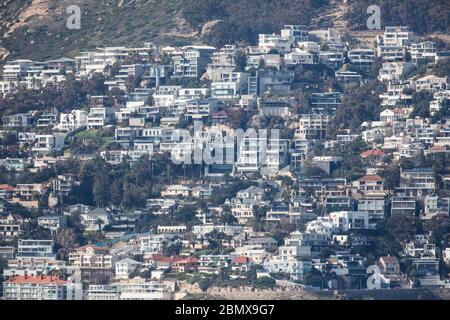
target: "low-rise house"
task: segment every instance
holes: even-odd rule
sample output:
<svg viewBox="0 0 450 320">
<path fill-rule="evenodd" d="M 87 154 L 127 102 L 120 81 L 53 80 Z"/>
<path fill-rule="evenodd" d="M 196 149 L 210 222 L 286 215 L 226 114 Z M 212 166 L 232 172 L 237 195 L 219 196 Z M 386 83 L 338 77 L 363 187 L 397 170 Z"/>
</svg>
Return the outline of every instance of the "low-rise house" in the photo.
<svg viewBox="0 0 450 320">
<path fill-rule="evenodd" d="M 424 201 L 424 211 L 422 212 L 421 219 L 430 219 L 437 215 L 448 215 L 450 212 L 450 198 L 446 198 L 440 197 L 436 195 L 426 195 Z"/>
<path fill-rule="evenodd" d="M 177 272 L 184 273 L 188 273 L 197 271 L 199 262 L 199 260 L 194 257 L 190 257 L 184 258 L 185 257 L 181 257 L 173 259 L 172 267 L 172 271 Z"/>
<path fill-rule="evenodd" d="M 161 194 L 162 197 L 175 197 L 179 196 L 187 198 L 188 197 L 191 195 L 191 188 L 187 186 L 179 185 L 171 185 L 166 188 L 166 190 L 162 191 Z"/>
<path fill-rule="evenodd" d="M 351 230 L 360 229 L 368 229 L 372 226 L 369 223 L 369 213 L 362 211 L 339 211 L 335 212 L 330 212 L 329 216 L 331 220 L 333 230 L 339 232 L 343 232 Z"/>
<path fill-rule="evenodd" d="M 420 91 L 424 90 L 429 91 L 434 93 L 435 92 L 447 89 L 447 78 L 445 77 L 438 77 L 434 75 L 430 75 L 423 77 L 416 80 L 412 82 L 412 86 L 416 91 Z"/>
<path fill-rule="evenodd" d="M 413 63 L 417 63 L 422 60 L 426 60 L 424 59 L 430 60 L 434 62 L 436 59 L 437 52 L 436 43 L 432 41 L 425 41 L 417 43 L 412 43 L 411 46 L 411 56 Z"/>
<path fill-rule="evenodd" d="M 219 274 L 222 268 L 229 268 L 231 260 L 229 255 L 201 255 L 198 262 L 198 266 L 197 271 L 201 273 Z"/>
<path fill-rule="evenodd" d="M 380 121 L 387 123 L 391 123 L 395 121 L 399 121 L 406 120 L 409 116 L 412 110 L 409 108 L 395 108 L 393 109 L 387 109 L 381 112 L 380 115 Z"/>
<path fill-rule="evenodd" d="M 84 227 L 85 231 L 92 232 L 103 231 L 104 227 L 110 224 L 110 212 L 103 208 L 96 208 L 80 215 L 81 223 Z"/>
<path fill-rule="evenodd" d="M 194 225 L 192 231 L 193 234 L 199 238 L 204 237 L 205 235 L 214 231 L 221 232 L 227 235 L 233 236 L 239 234 L 243 232 L 243 226 L 223 225 L 208 223 L 209 224 L 198 225 Z"/>
<path fill-rule="evenodd" d="M 53 151 L 58 151 L 64 148 L 66 135 L 63 133 L 54 133 L 52 134 L 40 134 L 35 136 L 36 142 L 32 148 L 32 151 L 37 154 L 45 155 Z"/>
<path fill-rule="evenodd" d="M 53 128 L 54 130 L 59 131 L 66 132 L 70 132 L 87 126 L 87 121 L 88 113 L 83 110 L 73 110 L 69 113 L 61 113 L 59 116 L 59 122 Z"/>
<path fill-rule="evenodd" d="M 0 159 L 0 166 L 2 166 L 8 170 L 14 170 L 18 172 L 23 172 L 26 167 L 27 163 L 25 159 L 17 158 L 7 158 L 3 159 Z"/>
<path fill-rule="evenodd" d="M 246 241 L 246 245 L 251 246 L 256 248 L 260 248 L 267 251 L 271 251 L 276 248 L 278 244 L 276 240 L 270 237 L 263 237 L 261 238 L 250 238 Z"/>
<path fill-rule="evenodd" d="M 416 235 L 414 240 L 412 240 L 404 245 L 404 250 L 405 254 L 411 257 L 436 257 L 436 248 L 435 244 L 429 242 L 429 237 L 422 235 Z"/>
<path fill-rule="evenodd" d="M 248 245 L 244 245 L 244 246 L 236 248 L 235 253 L 236 255 L 251 258 L 255 263 L 259 264 L 263 263 L 268 256 L 269 256 L 269 252 L 259 246 Z"/>
<path fill-rule="evenodd" d="M 369 193 L 373 192 L 382 191 L 384 190 L 384 179 L 379 176 L 375 174 L 369 174 L 371 175 L 366 175 L 358 180 L 356 184 L 357 184 L 358 189 L 364 193 Z"/>
<path fill-rule="evenodd" d="M 250 219 L 254 217 L 254 209 L 261 204 L 258 200 L 250 199 L 246 199 L 248 198 L 242 199 L 234 198 L 230 201 L 228 200 L 224 203 L 231 208 L 231 214 L 237 219 L 239 223 L 244 223 Z"/>
<path fill-rule="evenodd" d="M 51 231 L 52 236 L 56 236 L 57 232 L 61 229 L 65 229 L 67 222 L 67 217 L 63 216 L 57 216 L 53 215 L 55 216 L 42 216 L 38 218 L 38 225 Z"/>
<path fill-rule="evenodd" d="M 22 216 L 14 214 L 10 214 L 6 216 L 0 216 L 0 237 L 1 239 L 10 240 L 21 235 L 22 231 L 22 227 L 25 222 L 27 222 L 27 220 L 22 217 Z"/>
<path fill-rule="evenodd" d="M 132 272 L 141 265 L 142 265 L 142 263 L 129 258 L 125 258 L 125 259 L 120 260 L 115 263 L 115 275 L 117 279 L 127 279 L 129 278 L 129 274 Z"/>
<path fill-rule="evenodd" d="M 231 270 L 236 273 L 244 273 L 248 272 L 254 263 L 252 259 L 248 257 L 242 256 L 238 256 L 233 259 L 231 266 Z"/>
<path fill-rule="evenodd" d="M 15 247 L 13 246 L 0 246 L 0 260 L 6 260 L 13 259 L 15 255 Z"/>
<path fill-rule="evenodd" d="M 431 276 L 435 275 L 439 275 L 439 259 L 431 257 L 421 257 L 423 258 L 415 259 L 412 261 L 412 265 L 415 270 L 418 277 Z"/>
<path fill-rule="evenodd" d="M 251 186 L 243 190 L 238 191 L 236 195 L 237 198 L 242 199 L 252 199 L 260 201 L 262 201 L 265 193 L 264 189 L 255 186 Z"/>
</svg>

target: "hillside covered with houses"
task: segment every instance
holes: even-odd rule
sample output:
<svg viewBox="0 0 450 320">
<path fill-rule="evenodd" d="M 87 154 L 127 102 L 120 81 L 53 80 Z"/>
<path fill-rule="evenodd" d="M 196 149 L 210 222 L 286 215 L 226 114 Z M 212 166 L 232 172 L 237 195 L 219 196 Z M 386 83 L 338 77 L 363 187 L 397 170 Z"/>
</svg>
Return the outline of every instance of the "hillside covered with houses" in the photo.
<svg viewBox="0 0 450 320">
<path fill-rule="evenodd" d="M 279 29 L 266 33 L 251 33 L 255 43 L 230 40 L 225 43 L 195 43 L 167 46 L 156 42 L 82 49 L 72 57 L 51 57 L 39 61 L 16 56 L 5 60 L 0 81 L 0 264 L 1 298 L 7 300 L 37 299 L 44 300 L 161 300 L 182 299 L 191 295 L 243 288 L 256 292 L 283 290 L 303 291 L 309 294 L 347 290 L 450 289 L 450 50 L 445 39 L 418 32 L 411 26 L 386 25 L 370 46 L 349 40 L 337 28 L 318 28 L 305 24 L 282 24 Z M 199 16 L 192 17 L 200 25 L 205 22 Z"/>
</svg>

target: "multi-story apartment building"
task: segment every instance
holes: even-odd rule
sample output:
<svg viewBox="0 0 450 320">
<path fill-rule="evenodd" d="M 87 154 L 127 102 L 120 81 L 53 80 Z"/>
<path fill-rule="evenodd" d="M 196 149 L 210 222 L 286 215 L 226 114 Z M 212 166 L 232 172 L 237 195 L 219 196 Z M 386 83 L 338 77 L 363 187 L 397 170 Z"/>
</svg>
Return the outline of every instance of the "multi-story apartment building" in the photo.
<svg viewBox="0 0 450 320">
<path fill-rule="evenodd" d="M 384 62 L 382 66 L 379 71 L 378 80 L 389 83 L 389 82 L 396 83 L 400 82 L 408 73 L 408 72 L 414 68 L 414 64 L 410 62 Z"/>
<path fill-rule="evenodd" d="M 83 269 L 114 269 L 115 256 L 111 255 L 107 247 L 102 247 L 91 245 L 85 245 L 87 246 L 80 247 L 69 253 L 69 264 L 76 267 Z"/>
<path fill-rule="evenodd" d="M 75 130 L 86 126 L 87 124 L 87 117 L 88 115 L 86 111 L 82 110 L 73 110 L 69 113 L 61 113 L 59 117 L 59 123 L 54 126 L 54 130 L 56 130 L 66 132 L 70 132 Z"/>
<path fill-rule="evenodd" d="M 334 69 L 339 69 L 345 62 L 345 55 L 343 51 L 320 51 L 319 54 L 319 59 L 321 63 L 326 65 Z"/>
<path fill-rule="evenodd" d="M 444 215 L 448 215 L 450 212 L 450 198 L 446 198 L 440 197 L 436 195 L 426 195 L 424 201 L 424 209 L 421 215 L 421 219 L 430 219 L 437 215 L 441 214 Z"/>
<path fill-rule="evenodd" d="M 412 43 L 411 46 L 411 56 L 413 63 L 417 63 L 422 60 L 427 59 L 428 59 L 434 62 L 436 60 L 436 56 L 437 52 L 436 43 L 431 41 L 425 41 L 417 43 Z"/>
<path fill-rule="evenodd" d="M 297 280 L 301 280 L 305 274 L 309 272 L 312 268 L 312 264 L 310 259 L 311 253 L 311 247 L 291 246 L 280 246 L 278 249 L 278 255 L 273 256 L 269 259 L 264 262 L 264 266 L 269 272 L 278 273 L 286 273 L 290 275 L 291 279 Z"/>
<path fill-rule="evenodd" d="M 277 172 L 281 167 L 287 163 L 288 145 L 288 141 L 274 137 L 272 137 L 244 136 L 244 137 L 238 146 L 237 170 L 241 172 L 257 172 L 259 171 L 263 174 L 269 174 Z"/>
<path fill-rule="evenodd" d="M 414 216 L 416 213 L 417 209 L 416 198 L 412 196 L 409 196 L 400 195 L 396 196 L 392 196 L 391 199 L 391 215 L 398 214 L 408 214 Z"/>
<path fill-rule="evenodd" d="M 264 93 L 287 93 L 291 91 L 293 79 L 294 79 L 294 71 L 283 71 L 271 70 L 269 71 L 257 72 L 255 76 L 249 77 L 249 85 L 248 92 L 249 94 L 260 95 Z"/>
<path fill-rule="evenodd" d="M 377 56 L 381 58 L 383 62 L 390 62 L 405 61 L 406 53 L 406 48 L 402 46 L 388 46 L 382 45 L 377 47 Z"/>
<path fill-rule="evenodd" d="M 174 283 L 171 283 L 159 281 L 149 281 L 138 277 L 130 280 L 124 280 L 112 285 L 90 285 L 88 289 L 87 299 L 91 300 L 173 300 L 175 288 Z"/>
<path fill-rule="evenodd" d="M 211 96 L 214 98 L 224 100 L 230 100 L 235 99 L 239 96 L 248 92 L 248 80 L 250 76 L 250 73 L 235 72 L 227 73 L 223 72 L 218 80 L 211 83 Z"/>
<path fill-rule="evenodd" d="M 324 93 L 311 93 L 311 99 L 310 103 L 312 108 L 315 113 L 324 114 L 334 114 L 339 106 L 341 102 L 341 92 L 326 92 Z"/>
<path fill-rule="evenodd" d="M 316 114 L 303 114 L 300 119 L 299 128 L 299 137 L 303 139 L 322 139 L 324 138 L 329 124 L 330 118 L 328 115 Z"/>
<path fill-rule="evenodd" d="M 201 77 L 206 70 L 209 63 L 211 63 L 211 56 L 215 49 L 214 47 L 206 46 L 189 46 L 181 48 L 179 51 L 174 52 L 172 55 L 173 66 L 174 70 L 173 75 L 174 78 L 192 78 L 196 79 Z"/>
<path fill-rule="evenodd" d="M 209 80 L 214 81 L 218 81 L 218 82 L 222 81 L 222 74 L 224 73 L 229 74 L 235 71 L 236 65 L 235 57 L 236 53 L 236 45 L 225 45 L 224 47 L 217 51 L 212 54 L 211 62 L 208 66 L 207 71 Z"/>
<path fill-rule="evenodd" d="M 306 51 L 296 48 L 293 52 L 289 53 L 284 56 L 285 61 L 284 59 L 286 65 L 298 65 L 300 64 L 311 65 L 316 63 L 316 59 L 314 54 L 307 51 Z"/>
<path fill-rule="evenodd" d="M 104 48 L 97 48 L 97 51 L 81 52 L 79 56 L 75 57 L 80 76 L 87 76 L 93 73 L 98 72 L 103 72 L 107 66 L 111 66 L 117 61 L 122 61 L 128 57 L 134 50 L 129 48 L 121 47 L 106 47 Z"/>
<path fill-rule="evenodd" d="M 430 168 L 417 168 L 409 170 L 401 170 L 400 177 L 400 185 L 398 189 L 401 192 L 409 196 L 423 196 L 427 194 L 434 193 L 436 189 L 436 182 L 433 170 Z"/>
<path fill-rule="evenodd" d="M 14 61 L 10 61 L 6 62 L 3 68 L 3 79 L 6 81 L 11 81 L 15 82 L 24 81 L 27 75 L 27 72 L 30 67 L 34 64 L 34 62 L 30 60 L 12 60 Z"/>
<path fill-rule="evenodd" d="M 140 238 L 139 239 L 139 244 L 140 250 L 143 254 L 147 255 L 158 254 L 162 253 L 165 245 L 169 244 L 171 240 L 174 236 L 170 234 L 153 234 L 151 235 L 144 236 Z"/>
<path fill-rule="evenodd" d="M 383 193 L 366 193 L 362 198 L 358 199 L 358 211 L 364 211 L 369 213 L 369 217 L 370 221 L 377 220 L 381 220 L 385 218 L 387 211 L 387 204 L 386 195 Z"/>
<path fill-rule="evenodd" d="M 274 51 L 280 54 L 284 54 L 289 52 L 291 48 L 291 43 L 289 39 L 283 39 L 280 35 L 276 34 L 259 34 L 259 42 L 258 46 L 261 52 L 266 53 L 270 53 L 268 52 Z"/>
<path fill-rule="evenodd" d="M 55 259 L 56 257 L 53 247 L 55 246 L 53 240 L 37 240 L 23 239 L 19 239 L 16 257 L 17 259 L 44 260 Z"/>
<path fill-rule="evenodd" d="M 281 38 L 287 40 L 288 40 L 294 45 L 298 43 L 298 42 L 307 41 L 309 40 L 309 31 L 308 31 L 306 26 L 300 25 L 285 25 L 283 29 L 281 29 Z"/>
<path fill-rule="evenodd" d="M 352 66 L 352 67 L 367 73 L 373 70 L 375 57 L 375 53 L 373 49 L 363 48 L 356 48 L 358 49 L 353 49 L 348 52 L 348 57 Z"/>
<path fill-rule="evenodd" d="M 3 282 L 3 299 L 8 300 L 68 300 L 68 282 L 56 276 L 24 276 L 13 276 L 9 279 Z"/>
<path fill-rule="evenodd" d="M 378 45 L 391 46 L 395 46 L 406 47 L 410 45 L 414 38 L 414 34 L 411 31 L 409 26 L 386 26 L 383 35 L 378 37 L 377 41 Z"/>
</svg>

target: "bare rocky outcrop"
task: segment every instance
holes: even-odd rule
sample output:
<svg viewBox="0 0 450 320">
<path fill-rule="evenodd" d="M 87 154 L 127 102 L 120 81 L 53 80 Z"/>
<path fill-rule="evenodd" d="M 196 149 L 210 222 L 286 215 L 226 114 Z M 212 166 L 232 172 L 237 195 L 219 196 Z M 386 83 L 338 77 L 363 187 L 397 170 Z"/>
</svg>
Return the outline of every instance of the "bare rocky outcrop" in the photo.
<svg viewBox="0 0 450 320">
<path fill-rule="evenodd" d="M 201 35 L 202 36 L 204 36 L 210 33 L 217 24 L 223 21 L 224 20 L 213 20 L 204 24 L 202 28 Z"/>
<path fill-rule="evenodd" d="M 17 20 L 8 26 L 8 29 L 5 34 L 5 37 L 9 36 L 12 33 L 19 28 L 26 26 L 32 23 L 37 22 L 44 19 L 49 16 L 49 7 L 52 0 L 32 0 L 32 2 L 22 10 Z"/>
<path fill-rule="evenodd" d="M 3 60 L 4 60 L 9 56 L 10 52 L 5 48 L 0 46 L 0 61 Z"/>
</svg>

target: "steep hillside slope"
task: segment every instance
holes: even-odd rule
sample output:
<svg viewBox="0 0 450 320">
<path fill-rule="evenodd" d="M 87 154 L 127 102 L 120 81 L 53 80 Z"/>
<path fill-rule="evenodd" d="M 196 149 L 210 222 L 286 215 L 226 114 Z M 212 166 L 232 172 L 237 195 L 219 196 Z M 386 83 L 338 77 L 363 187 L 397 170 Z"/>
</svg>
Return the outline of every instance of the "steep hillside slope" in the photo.
<svg viewBox="0 0 450 320">
<path fill-rule="evenodd" d="M 343 0 L 157 0 L 0 0 L 0 60 L 8 56 L 12 58 L 19 57 L 35 59 L 44 59 L 62 56 L 74 56 L 78 51 L 108 45 L 136 45 L 148 41 L 166 44 L 184 44 L 194 42 L 205 42 L 216 45 L 242 40 L 255 43 L 258 33 L 278 32 L 284 24 L 310 24 L 321 27 L 330 26 L 346 29 L 363 30 L 365 25 L 366 11 L 369 0 L 348 0 L 348 6 Z M 383 24 L 411 24 L 414 30 L 425 33 L 431 31 L 449 31 L 449 0 L 437 0 L 429 2 L 418 0 L 397 1 L 393 0 L 376 0 L 382 5 Z M 66 29 L 67 7 L 74 4 L 79 5 L 82 11 L 81 30 Z"/>
<path fill-rule="evenodd" d="M 307 23 L 311 17 L 312 9 L 325 5 L 328 0 L 236 0 L 232 1 L 214 0 L 5 0 L 0 6 L 0 45 L 10 51 L 10 57 L 22 57 L 40 59 L 63 55 L 72 55 L 81 49 L 86 49 L 101 45 L 139 44 L 145 41 L 153 41 L 170 44 L 180 44 L 196 41 L 226 39 L 226 42 L 238 40 L 255 41 L 258 32 L 276 32 L 284 23 Z M 81 30 L 68 30 L 65 26 L 67 17 L 66 8 L 74 3 L 82 8 Z M 212 20 L 221 20 L 205 30 L 214 36 L 207 38 L 201 38 L 203 26 Z M 223 24 L 217 28 L 223 22 L 227 23 L 225 29 Z"/>
</svg>

